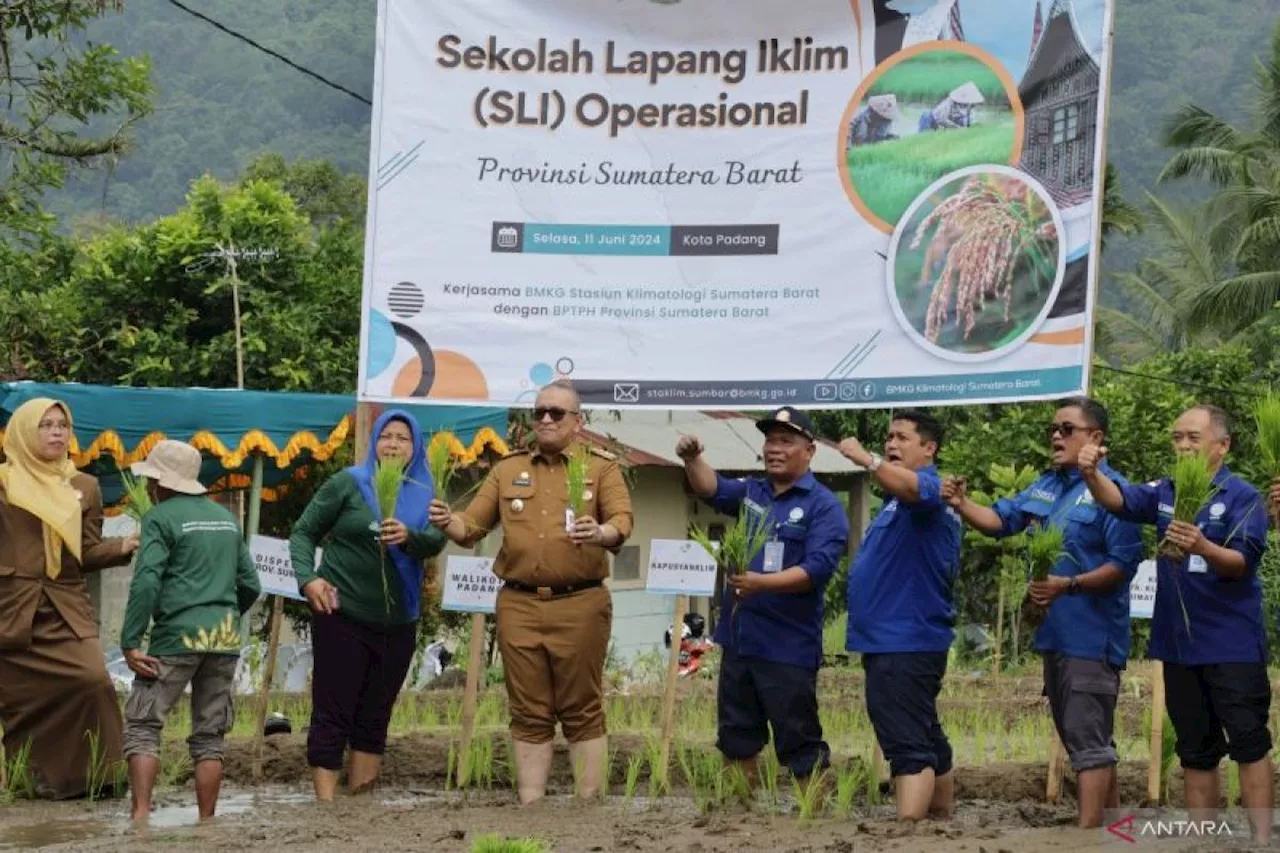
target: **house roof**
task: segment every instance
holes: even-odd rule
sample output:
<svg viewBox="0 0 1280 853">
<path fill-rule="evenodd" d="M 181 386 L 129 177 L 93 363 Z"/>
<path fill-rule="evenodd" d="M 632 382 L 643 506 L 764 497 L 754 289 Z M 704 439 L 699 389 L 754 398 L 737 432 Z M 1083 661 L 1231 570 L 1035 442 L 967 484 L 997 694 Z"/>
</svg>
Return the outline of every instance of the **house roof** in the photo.
<svg viewBox="0 0 1280 853">
<path fill-rule="evenodd" d="M 1066 66 L 1082 60 L 1092 65 L 1095 70 L 1099 68 L 1098 60 L 1089 50 L 1087 41 L 1080 32 L 1071 3 L 1054 2 L 1038 42 L 1034 45 L 1033 52 L 1019 86 L 1019 92 L 1024 104 L 1034 100 L 1042 87 L 1056 78 Z"/>
<path fill-rule="evenodd" d="M 675 454 L 675 447 L 682 434 L 696 435 L 705 445 L 704 458 L 717 470 L 737 473 L 762 470 L 762 436 L 756 428 L 754 419 L 738 413 L 687 411 L 629 410 L 613 412 L 595 412 L 583 429 L 584 437 L 593 443 L 621 455 L 622 461 L 632 466 L 678 467 L 683 464 Z M 820 440 L 812 465 L 813 473 L 821 475 L 849 475 L 863 470 L 843 457 L 832 442 Z"/>
</svg>

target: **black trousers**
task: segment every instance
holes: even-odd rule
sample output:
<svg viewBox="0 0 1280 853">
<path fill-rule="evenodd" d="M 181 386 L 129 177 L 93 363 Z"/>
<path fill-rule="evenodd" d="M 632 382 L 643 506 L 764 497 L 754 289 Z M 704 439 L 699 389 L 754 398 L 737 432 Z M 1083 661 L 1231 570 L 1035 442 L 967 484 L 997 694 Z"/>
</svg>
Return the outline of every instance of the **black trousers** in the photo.
<svg viewBox="0 0 1280 853">
<path fill-rule="evenodd" d="M 392 709 L 407 674 L 416 647 L 416 623 L 400 625 L 373 625 L 350 619 L 339 612 L 330 615 L 312 614 L 313 673 L 312 684 L 312 712 L 307 748 L 308 765 L 335 771 L 341 770 L 345 748 L 380 755 L 384 752 Z"/>
</svg>

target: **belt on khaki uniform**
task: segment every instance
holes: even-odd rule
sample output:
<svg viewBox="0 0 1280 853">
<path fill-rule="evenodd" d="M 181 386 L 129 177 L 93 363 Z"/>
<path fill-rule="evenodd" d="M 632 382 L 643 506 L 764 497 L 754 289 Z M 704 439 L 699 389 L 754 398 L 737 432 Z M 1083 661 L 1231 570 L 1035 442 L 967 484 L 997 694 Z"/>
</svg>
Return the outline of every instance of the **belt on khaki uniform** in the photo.
<svg viewBox="0 0 1280 853">
<path fill-rule="evenodd" d="M 535 595 L 543 599 L 548 599 L 602 586 L 604 580 L 597 579 L 572 584 L 556 586 L 544 586 L 532 585 L 510 580 L 504 582 L 504 588 Z"/>
</svg>

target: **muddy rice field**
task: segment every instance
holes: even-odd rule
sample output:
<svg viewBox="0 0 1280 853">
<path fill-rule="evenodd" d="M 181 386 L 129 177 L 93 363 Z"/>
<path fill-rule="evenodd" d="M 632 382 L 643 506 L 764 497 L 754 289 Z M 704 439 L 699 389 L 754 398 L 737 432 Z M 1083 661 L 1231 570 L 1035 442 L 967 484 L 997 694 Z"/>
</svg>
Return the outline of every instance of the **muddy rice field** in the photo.
<svg viewBox="0 0 1280 853">
<path fill-rule="evenodd" d="M 709 678 L 680 685 L 677 731 L 665 788 L 653 768 L 657 762 L 661 689 L 640 686 L 610 695 L 610 793 L 602 803 L 576 801 L 566 751 L 560 744 L 549 798 L 528 808 L 516 805 L 511 783 L 504 695 L 493 687 L 481 696 L 476 740 L 466 757 L 459 753 L 460 691 L 455 689 L 406 694 L 397 708 L 380 788 L 324 806 L 312 802 L 305 759 L 306 696 L 273 696 L 272 707 L 289 715 L 295 731 L 265 740 L 261 778 L 255 778 L 251 699 L 240 706 L 226 761 L 226 779 L 217 819 L 197 824 L 184 743 L 185 710 L 179 709 L 169 723 L 156 811 L 146 829 L 131 827 L 122 799 L 60 803 L 0 799 L 0 850 L 164 851 L 196 847 L 208 850 L 368 850 L 689 851 L 967 851 L 973 853 L 1131 849 L 1134 845 L 1104 831 L 1074 828 L 1073 773 L 1067 771 L 1058 803 L 1048 803 L 1045 794 L 1052 729 L 1037 677 L 950 676 L 940 705 L 956 757 L 957 814 L 951 821 L 899 826 L 886 782 L 877 778 L 858 674 L 849 670 L 822 671 L 823 724 L 835 755 L 823 789 L 796 790 L 772 762 L 764 764 L 765 783 L 747 800 L 723 779 L 714 750 L 714 682 Z M 1140 675 L 1126 675 L 1117 728 L 1122 803 L 1127 810 L 1147 807 L 1150 689 Z M 1140 840 L 1142 846 L 1171 850 L 1254 849 L 1240 839 Z M 1181 780 L 1164 747 L 1166 806 L 1180 806 Z M 473 783 L 460 791 L 455 782 L 460 763 L 465 763 Z M 532 839 L 526 848 L 485 845 L 499 839 Z M 1238 790 L 1229 774 L 1224 774 L 1224 807 Z"/>
</svg>

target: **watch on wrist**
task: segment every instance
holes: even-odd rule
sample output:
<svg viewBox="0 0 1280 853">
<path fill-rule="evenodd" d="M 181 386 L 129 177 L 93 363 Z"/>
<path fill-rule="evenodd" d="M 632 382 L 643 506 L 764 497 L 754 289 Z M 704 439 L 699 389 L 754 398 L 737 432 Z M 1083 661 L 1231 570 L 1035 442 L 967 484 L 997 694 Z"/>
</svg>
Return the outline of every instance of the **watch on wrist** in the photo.
<svg viewBox="0 0 1280 853">
<path fill-rule="evenodd" d="M 877 471 L 883 465 L 883 458 L 878 454 L 874 453 L 870 453 L 870 460 L 867 466 L 866 466 L 869 471 L 873 473 Z"/>
<path fill-rule="evenodd" d="M 1074 576 L 1070 579 L 1067 591 L 1070 595 L 1078 594 L 1081 588 L 1079 578 Z"/>
</svg>

